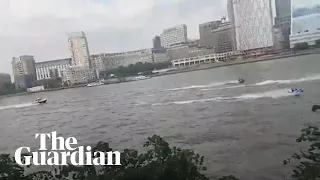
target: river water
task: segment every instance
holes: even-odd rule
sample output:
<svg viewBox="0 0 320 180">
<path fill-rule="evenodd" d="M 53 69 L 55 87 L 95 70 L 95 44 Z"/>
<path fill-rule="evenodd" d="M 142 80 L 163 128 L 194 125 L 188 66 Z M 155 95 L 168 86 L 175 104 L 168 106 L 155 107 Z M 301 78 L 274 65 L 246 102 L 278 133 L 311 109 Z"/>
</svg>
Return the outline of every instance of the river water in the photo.
<svg viewBox="0 0 320 180">
<path fill-rule="evenodd" d="M 77 138 L 80 144 L 93 145 L 100 140 L 109 142 L 114 150 L 120 150 L 126 148 L 135 148 L 139 149 L 148 136 L 156 134 L 163 137 L 172 144 L 185 148 L 191 148 L 206 157 L 207 173 L 210 177 L 232 174 L 246 180 L 269 179 L 284 179 L 289 176 L 290 168 L 282 166 L 282 160 L 290 156 L 299 149 L 300 145 L 295 142 L 302 128 L 310 124 L 318 124 L 320 113 L 311 113 L 311 106 L 320 102 L 320 55 L 310 55 L 277 60 L 212 69 L 158 77 L 146 80 L 126 83 L 87 88 L 79 88 L 14 97 L 0 99 L 0 152 L 13 152 L 17 147 L 24 146 L 38 147 L 38 140 L 34 139 L 34 133 L 47 133 L 54 131 L 66 138 L 72 136 Z M 301 97 L 295 97 L 288 93 L 288 88 L 303 88 L 305 92 Z M 38 97 L 48 98 L 48 103 L 44 105 L 32 105 L 33 100 Z M 241 77 L 247 79 L 244 85 L 237 84 L 236 80 Z"/>
</svg>

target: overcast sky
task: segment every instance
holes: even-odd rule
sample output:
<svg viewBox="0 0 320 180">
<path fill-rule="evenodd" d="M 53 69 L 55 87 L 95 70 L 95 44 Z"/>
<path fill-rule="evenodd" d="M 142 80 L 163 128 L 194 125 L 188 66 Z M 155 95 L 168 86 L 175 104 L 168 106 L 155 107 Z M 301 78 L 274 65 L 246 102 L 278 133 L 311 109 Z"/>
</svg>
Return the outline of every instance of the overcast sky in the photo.
<svg viewBox="0 0 320 180">
<path fill-rule="evenodd" d="M 147 48 L 152 46 L 152 38 L 156 35 L 160 34 L 164 28 L 185 23 L 188 28 L 188 34 L 189 38 L 198 38 L 198 24 L 208 21 L 220 19 L 220 17 L 227 14 L 226 0 L 0 0 L 0 35 L 1 61 L 0 72 L 12 73 L 11 63 L 12 57 L 23 55 L 34 55 L 36 62 L 45 61 L 62 58 L 70 57 L 67 38 L 67 32 L 84 31 L 87 37 L 91 54 L 97 53 L 118 52 L 143 48 Z"/>
</svg>

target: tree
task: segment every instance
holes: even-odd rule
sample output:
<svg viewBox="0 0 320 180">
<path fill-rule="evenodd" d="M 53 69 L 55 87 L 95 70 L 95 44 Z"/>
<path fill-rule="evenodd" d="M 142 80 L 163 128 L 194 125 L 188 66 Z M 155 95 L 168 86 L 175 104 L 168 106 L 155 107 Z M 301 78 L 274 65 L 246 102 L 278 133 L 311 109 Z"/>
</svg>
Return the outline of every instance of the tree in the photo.
<svg viewBox="0 0 320 180">
<path fill-rule="evenodd" d="M 306 43 L 298 43 L 294 46 L 293 50 L 295 50 L 295 51 L 308 49 L 309 47 L 308 43 L 304 42 Z"/>
<path fill-rule="evenodd" d="M 11 83 L 4 83 L 0 90 L 0 94 L 3 95 L 12 94 L 16 93 L 16 91 L 15 84 Z"/>
<path fill-rule="evenodd" d="M 297 180 L 315 180 L 320 178 L 320 133 L 319 128 L 314 126 L 311 126 L 301 131 L 301 136 L 295 141 L 299 142 L 303 142 L 307 141 L 311 143 L 310 147 L 305 151 L 302 150 L 298 153 L 294 153 L 292 157 L 285 160 L 284 159 L 284 164 L 286 165 L 290 163 L 294 160 L 298 161 L 298 166 L 297 164 L 294 170 L 293 169 L 292 179 Z"/>
<path fill-rule="evenodd" d="M 197 154 L 190 150 L 185 150 L 175 147 L 171 148 L 167 142 L 158 136 L 155 135 L 148 138 L 143 147 L 148 149 L 145 153 L 140 153 L 133 149 L 125 149 L 121 154 L 121 166 L 103 166 L 99 171 L 93 166 L 77 166 L 77 167 L 70 165 L 57 167 L 53 172 L 45 171 L 37 172 L 24 176 L 25 169 L 17 165 L 9 155 L 0 155 L 0 178 L 7 174 L 7 180 L 22 180 L 45 179 L 52 179 L 59 180 L 66 179 L 72 172 L 74 180 L 102 180 L 106 179 L 121 180 L 166 180 L 170 179 L 179 180 L 209 180 L 201 172 L 207 169 L 203 165 L 204 157 Z M 93 148 L 93 151 L 98 151 L 107 152 L 112 151 L 108 143 L 100 142 Z M 218 179 L 220 180 L 238 180 L 232 176 L 228 176 Z"/>
<path fill-rule="evenodd" d="M 168 68 L 171 64 L 170 62 L 154 63 L 150 63 L 146 62 L 146 63 L 139 62 L 135 64 L 130 64 L 130 65 L 126 67 L 122 66 L 117 67 L 119 68 L 109 70 L 101 73 L 107 79 L 109 78 L 110 74 L 114 74 L 117 76 L 131 76 L 136 75 L 140 73 L 148 75 L 152 74 L 152 70 L 157 69 L 161 69 Z"/>
</svg>

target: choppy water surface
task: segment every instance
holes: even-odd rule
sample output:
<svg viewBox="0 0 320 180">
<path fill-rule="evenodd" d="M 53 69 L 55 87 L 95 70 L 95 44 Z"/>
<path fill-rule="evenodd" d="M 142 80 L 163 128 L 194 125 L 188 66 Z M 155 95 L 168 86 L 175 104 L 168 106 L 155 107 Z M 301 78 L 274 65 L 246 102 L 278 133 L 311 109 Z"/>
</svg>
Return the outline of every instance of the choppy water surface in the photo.
<svg viewBox="0 0 320 180">
<path fill-rule="evenodd" d="M 310 109 L 313 104 L 320 104 L 320 55 L 310 55 L 279 60 L 200 71 L 164 76 L 142 81 L 88 88 L 73 89 L 0 99 L 0 113 L 1 117 L 0 136 L 0 152 L 11 152 L 20 146 L 29 145 L 37 148 L 38 143 L 34 138 L 34 133 L 56 131 L 65 137 L 75 136 L 83 144 L 93 144 L 101 140 L 109 142 L 114 149 L 133 148 L 140 148 L 146 137 L 156 134 L 162 136 L 171 143 L 186 148 L 192 148 L 206 157 L 209 176 L 233 174 L 243 179 L 255 180 L 260 179 L 283 179 L 289 176 L 289 170 L 282 165 L 282 161 L 300 148 L 295 141 L 301 129 L 310 124 L 318 124 L 320 113 L 312 113 Z M 305 92 L 301 97 L 293 97 L 288 92 L 288 88 L 303 88 Z M 31 102 L 38 97 L 48 97 L 48 104 L 42 105 L 35 105 Z M 235 80 L 241 77 L 247 79 L 245 84 L 237 84 Z"/>
</svg>

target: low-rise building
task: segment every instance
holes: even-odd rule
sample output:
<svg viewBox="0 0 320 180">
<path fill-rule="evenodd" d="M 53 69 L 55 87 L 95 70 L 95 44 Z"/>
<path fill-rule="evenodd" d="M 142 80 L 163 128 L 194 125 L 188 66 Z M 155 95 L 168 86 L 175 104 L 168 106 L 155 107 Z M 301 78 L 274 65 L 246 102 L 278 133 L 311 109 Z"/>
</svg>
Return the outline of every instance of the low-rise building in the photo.
<svg viewBox="0 0 320 180">
<path fill-rule="evenodd" d="M 172 45 L 167 51 L 167 55 L 169 60 L 171 61 L 177 59 L 193 57 L 207 54 L 211 54 L 214 53 L 214 48 L 208 47 L 200 47 L 197 43 L 193 42 L 187 42 L 185 43 L 181 43 Z"/>
<path fill-rule="evenodd" d="M 60 59 L 43 62 L 41 62 L 35 63 L 37 78 L 37 80 L 48 79 L 54 79 L 58 77 L 62 78 L 63 74 L 63 71 L 70 67 L 71 63 L 71 58 L 68 58 L 64 59 Z"/>
<path fill-rule="evenodd" d="M 168 62 L 169 60 L 168 56 L 167 55 L 167 49 L 162 47 L 163 48 L 154 48 L 152 49 L 153 57 L 153 63 L 157 63 Z"/>
<path fill-rule="evenodd" d="M 82 66 L 70 66 L 70 67 L 63 71 L 63 76 L 62 80 L 63 82 L 67 82 L 70 86 L 74 85 L 87 83 L 92 81 L 96 79 L 96 74 L 94 70 L 94 69 L 88 67 Z"/>
<path fill-rule="evenodd" d="M 37 92 L 44 91 L 45 90 L 44 86 L 37 86 L 35 87 L 29 88 L 28 87 L 27 92 Z"/>
<path fill-rule="evenodd" d="M 218 62 L 227 60 L 231 58 L 239 55 L 239 52 L 233 51 L 231 52 L 222 53 L 214 54 L 216 53 L 212 54 L 198 56 L 186 58 L 177 59 L 172 61 L 172 63 L 173 67 L 177 67 L 192 66 L 202 64 L 206 64 Z"/>
<path fill-rule="evenodd" d="M 95 65 L 95 66 L 101 69 L 107 70 L 109 69 L 113 69 L 117 68 L 121 66 L 126 67 L 130 65 L 131 64 L 135 64 L 139 62 L 146 63 L 146 62 L 153 63 L 153 53 L 152 48 L 148 48 L 150 49 L 143 49 L 134 51 L 130 51 L 118 53 L 103 53 L 99 54 L 90 56 L 95 58 L 94 59 L 96 60 L 92 61 L 97 64 Z M 100 63 L 101 65 L 96 65 L 99 64 Z"/>
<path fill-rule="evenodd" d="M 99 80 L 100 76 L 99 78 L 100 75 L 100 71 L 101 72 L 106 70 L 105 64 L 106 66 L 105 60 L 105 56 L 104 58 L 103 54 L 97 54 L 95 55 L 91 55 L 90 58 L 92 67 L 95 71 L 96 75 Z"/>
</svg>

